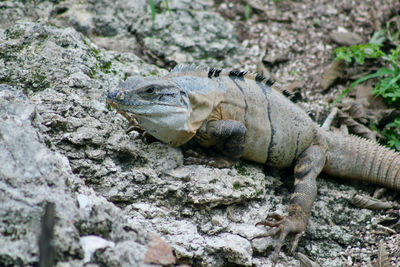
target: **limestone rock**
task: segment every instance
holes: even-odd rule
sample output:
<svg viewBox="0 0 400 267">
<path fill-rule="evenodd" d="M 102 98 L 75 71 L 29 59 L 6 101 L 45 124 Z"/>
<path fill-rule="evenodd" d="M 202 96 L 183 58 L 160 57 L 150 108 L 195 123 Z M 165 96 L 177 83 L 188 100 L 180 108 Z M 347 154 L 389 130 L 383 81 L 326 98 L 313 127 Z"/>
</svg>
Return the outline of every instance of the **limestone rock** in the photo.
<svg viewBox="0 0 400 267">
<path fill-rule="evenodd" d="M 169 1 L 173 19 L 166 11 L 156 15 L 154 29 L 147 1 L 69 1 L 0 1 L 0 143 L 0 218 L 0 244 L 0 265 L 37 265 L 38 259 L 37 239 L 40 234 L 40 221 L 45 203 L 50 200 L 56 204 L 55 248 L 57 266 L 82 266 L 84 262 L 84 249 L 80 243 L 81 238 L 94 235 L 115 245 L 97 247 L 86 266 L 150 266 L 145 260 L 152 238 L 147 232 L 155 233 L 170 246 L 176 258 L 176 264 L 188 264 L 194 266 L 223 266 L 227 264 L 268 266 L 275 242 L 272 237 L 249 242 L 253 237 L 269 229 L 254 226 L 271 212 L 286 214 L 293 182 L 290 172 L 282 175 L 282 180 L 271 174 L 269 168 L 243 161 L 231 169 L 218 170 L 204 166 L 184 166 L 180 148 L 171 148 L 161 143 L 142 140 L 135 132 L 125 133 L 129 126 L 123 117 L 108 109 L 105 104 L 106 93 L 127 77 L 134 75 L 162 75 L 165 71 L 145 62 L 133 53 L 142 45 L 146 53 L 158 56 L 163 53 L 167 60 L 229 65 L 234 65 L 241 55 L 232 24 L 208 8 L 207 1 Z M 358 188 L 319 178 L 319 191 L 305 237 L 300 241 L 299 250 L 323 266 L 342 266 L 345 253 L 343 247 L 351 247 L 358 243 L 371 244 L 365 233 L 372 227 L 373 212 L 358 209 L 349 205 L 348 199 Z M 281 251 L 279 266 L 296 266 L 299 262 Z"/>
</svg>

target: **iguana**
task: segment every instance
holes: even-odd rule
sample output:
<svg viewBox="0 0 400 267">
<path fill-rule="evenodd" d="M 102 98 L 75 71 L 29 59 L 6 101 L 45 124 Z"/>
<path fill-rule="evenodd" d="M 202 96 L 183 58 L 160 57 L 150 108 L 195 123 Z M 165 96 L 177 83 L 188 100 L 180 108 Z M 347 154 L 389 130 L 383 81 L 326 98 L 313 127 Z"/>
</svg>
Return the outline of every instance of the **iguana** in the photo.
<svg viewBox="0 0 400 267">
<path fill-rule="evenodd" d="M 272 258 L 274 263 L 288 234 L 296 235 L 290 251 L 295 251 L 301 235 L 305 232 L 309 216 L 317 193 L 316 178 L 322 171 L 333 176 L 360 180 L 382 185 L 400 192 L 400 154 L 381 146 L 374 142 L 350 135 L 343 135 L 323 130 L 296 104 L 292 103 L 272 81 L 260 75 L 235 70 L 229 71 L 212 68 L 177 65 L 168 75 L 161 77 L 150 77 L 134 76 L 119 85 L 117 90 L 109 93 L 107 101 L 131 121 L 136 118 L 144 130 L 157 139 L 174 147 L 199 145 L 208 149 L 218 150 L 220 154 L 208 155 L 187 148 L 185 164 L 205 164 L 220 168 L 231 167 L 241 158 L 280 168 L 294 166 L 294 191 L 290 199 L 289 212 L 287 216 L 269 215 L 264 224 L 272 228 L 264 236 L 279 235 Z"/>
</svg>

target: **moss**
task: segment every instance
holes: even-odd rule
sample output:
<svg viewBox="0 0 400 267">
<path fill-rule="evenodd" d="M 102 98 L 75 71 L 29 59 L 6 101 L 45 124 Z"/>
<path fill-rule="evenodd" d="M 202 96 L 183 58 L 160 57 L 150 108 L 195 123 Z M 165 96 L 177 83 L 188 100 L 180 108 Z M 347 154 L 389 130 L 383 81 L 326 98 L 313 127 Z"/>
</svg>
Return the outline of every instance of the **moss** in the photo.
<svg viewBox="0 0 400 267">
<path fill-rule="evenodd" d="M 121 55 L 118 55 L 114 57 L 114 60 L 118 61 L 116 62 L 121 62 L 121 58 L 120 60 Z"/>
<path fill-rule="evenodd" d="M 108 111 L 112 111 L 113 109 L 113 107 L 109 104 L 108 103 L 106 107 Z"/>
<path fill-rule="evenodd" d="M 33 91 L 40 91 L 45 89 L 49 87 L 50 85 L 51 84 L 47 81 L 47 77 L 43 75 L 42 75 L 38 72 L 34 72 L 32 75 L 32 81 L 31 86 Z"/>
<path fill-rule="evenodd" d="M 152 70 L 150 73 L 151 76 L 155 76 L 159 74 L 160 73 L 156 70 Z"/>
<path fill-rule="evenodd" d="M 30 77 L 28 77 L 20 81 L 23 85 L 23 90 L 24 94 L 28 94 L 30 92 L 38 92 L 44 90 L 49 87 L 50 87 L 50 84 L 46 76 L 43 75 L 38 72 L 33 72 Z"/>
<path fill-rule="evenodd" d="M 235 168 L 239 174 L 245 176 L 249 176 L 250 174 L 249 170 L 248 172 L 247 170 L 244 163 L 243 162 L 239 162 L 239 163 L 235 165 Z"/>
<path fill-rule="evenodd" d="M 85 39 L 82 40 L 83 42 L 92 53 L 96 56 L 98 56 L 100 53 L 101 52 L 97 49 L 93 47 L 91 47 Z"/>
<path fill-rule="evenodd" d="M 0 84 L 4 84 L 2 83 L 6 84 L 13 85 L 11 86 L 15 85 L 15 81 L 14 83 L 10 78 L 11 77 L 2 77 L 4 78 L 0 78 Z"/>
<path fill-rule="evenodd" d="M 103 71 L 105 73 L 111 73 L 111 70 L 110 70 L 112 63 L 111 61 L 100 61 L 99 67 L 101 71 Z"/>
<path fill-rule="evenodd" d="M 45 139 L 44 141 L 45 145 L 49 148 L 52 148 L 52 144 L 50 140 L 49 139 Z"/>
<path fill-rule="evenodd" d="M 92 68 L 90 68 L 88 75 L 92 80 L 95 76 L 96 72 L 96 68 L 94 67 Z"/>
<path fill-rule="evenodd" d="M 124 76 L 123 81 L 124 81 L 129 78 L 130 75 L 128 73 L 124 73 Z"/>
<path fill-rule="evenodd" d="M 38 92 L 50 87 L 50 82 L 46 79 L 48 78 L 40 73 L 41 72 L 35 71 L 37 72 L 33 72 L 29 75 L 22 77 L 18 77 L 14 80 L 9 77 L 13 74 L 10 74 L 10 76 L 6 76 L 0 77 L 0 83 L 4 83 L 14 87 L 17 88 L 22 89 L 23 93 L 27 94 L 31 92 Z"/>
<path fill-rule="evenodd" d="M 236 190 L 239 190 L 241 187 L 240 183 L 236 182 L 233 184 L 233 188 Z"/>
<path fill-rule="evenodd" d="M 118 72 L 114 69 L 111 69 L 112 63 L 111 61 L 104 61 L 98 56 L 96 56 L 96 59 L 98 62 L 95 67 L 92 67 L 89 71 L 89 77 L 93 79 L 95 76 L 97 72 L 97 70 L 99 70 L 107 74 L 113 73 L 111 74 L 116 75 L 117 73 Z"/>
<path fill-rule="evenodd" d="M 21 37 L 24 33 L 25 32 L 21 30 L 19 31 L 13 28 L 9 28 L 5 30 L 5 33 L 8 38 L 13 39 L 17 39 Z"/>
<path fill-rule="evenodd" d="M 104 61 L 101 56 L 100 54 L 100 50 L 94 48 L 89 45 L 86 40 L 83 40 L 83 42 L 93 54 L 97 62 L 96 66 L 91 68 L 88 75 L 89 75 L 89 77 L 93 79 L 95 77 L 97 70 L 101 70 L 103 72 L 107 74 L 109 74 L 111 73 L 115 75 L 117 74 L 116 70 L 110 68 L 112 67 L 112 61 Z"/>
<path fill-rule="evenodd" d="M 99 55 L 100 51 L 97 49 L 90 47 L 89 48 L 96 56 Z"/>
</svg>

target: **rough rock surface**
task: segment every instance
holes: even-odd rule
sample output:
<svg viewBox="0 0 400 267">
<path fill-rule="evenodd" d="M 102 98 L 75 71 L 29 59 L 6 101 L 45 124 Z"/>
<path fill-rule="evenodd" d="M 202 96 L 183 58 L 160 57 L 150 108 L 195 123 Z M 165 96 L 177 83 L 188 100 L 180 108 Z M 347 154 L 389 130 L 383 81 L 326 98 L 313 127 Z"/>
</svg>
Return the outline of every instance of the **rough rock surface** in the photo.
<svg viewBox="0 0 400 267">
<path fill-rule="evenodd" d="M 166 65 L 173 67 L 178 63 L 203 61 L 203 63 L 221 66 L 231 66 L 239 64 L 238 55 L 242 54 L 243 50 L 238 41 L 235 29 L 232 24 L 227 22 L 218 13 L 211 11 L 211 4 L 207 1 L 173 0 L 169 2 L 169 12 L 159 12 L 153 22 L 149 4 L 144 0 L 133 1 L 127 0 L 114 1 L 110 0 L 91 1 L 70 0 L 66 1 L 28 1 L 24 3 L 17 1 L 7 1 L 0 3 L 1 14 L 0 19 L 0 27 L 5 29 L 12 25 L 17 20 L 28 16 L 34 21 L 38 19 L 45 20 L 60 27 L 71 27 L 89 37 L 100 47 L 110 49 L 121 52 L 134 51 L 150 61 L 158 65 Z M 158 9 L 167 10 L 160 1 L 155 1 Z"/>
<path fill-rule="evenodd" d="M 109 261 L 113 264 L 146 265 L 143 255 L 140 250 L 145 252 L 151 250 L 150 239 L 148 233 L 129 224 L 128 217 L 122 215 L 120 209 L 84 185 L 83 181 L 73 174 L 67 158 L 59 153 L 51 151 L 45 144 L 44 136 L 40 134 L 37 128 L 41 122 L 41 117 L 32 103 L 20 92 L 9 86 L 0 84 L 0 159 L 2 163 L 0 167 L 0 215 L 2 219 L 0 226 L 1 239 L 0 254 L 0 262 L 2 266 L 17 266 L 32 265 L 38 262 L 38 238 L 41 234 L 41 219 L 45 204 L 49 202 L 54 203 L 56 208 L 56 216 L 54 244 L 56 251 L 56 259 L 61 266 L 77 266 L 90 261 L 101 262 L 92 258 L 94 252 L 96 251 L 96 257 L 105 260 L 109 255 L 118 259 Z M 131 258 L 122 258 L 112 249 L 123 246 L 128 254 L 132 254 Z M 102 252 L 89 248 L 94 246 L 105 249 Z M 100 244 L 99 240 L 107 239 L 106 243 Z M 88 240 L 88 234 L 97 239 Z"/>
<path fill-rule="evenodd" d="M 105 103 L 106 93 L 127 77 L 135 74 L 148 75 L 163 74 L 163 70 L 145 62 L 136 55 L 158 65 L 172 65 L 176 62 L 194 61 L 236 67 L 245 50 L 239 42 L 232 24 L 211 9 L 211 1 L 169 1 L 172 19 L 167 11 L 157 15 L 154 26 L 147 1 L 69 1 L 0 1 L 0 149 L 0 243 L 8 246 L 0 246 L 0 265 L 32 265 L 38 262 L 37 240 L 40 233 L 40 221 L 45 203 L 50 201 L 56 204 L 55 242 L 57 266 L 83 266 L 90 259 L 92 266 L 146 266 L 152 264 L 189 264 L 195 266 L 269 266 L 274 243 L 272 238 L 250 240 L 256 235 L 267 230 L 254 225 L 271 212 L 286 214 L 292 185 L 290 174 L 282 181 L 260 165 L 242 162 L 233 168 L 220 170 L 201 166 L 182 166 L 182 151 L 156 142 L 150 143 L 139 138 L 136 132 L 126 133 L 129 124 L 119 115 L 107 109 Z M 345 264 L 371 265 L 375 258 L 377 245 L 370 232 L 376 229 L 379 213 L 352 207 L 348 200 L 356 191 L 365 191 L 368 187 L 356 183 L 320 179 L 318 183 L 319 193 L 313 209 L 307 232 L 298 250 L 324 266 L 341 266 Z M 282 252 L 278 266 L 299 266 L 298 261 Z M 394 243 L 399 240 L 399 235 L 383 236 L 383 240 Z M 396 247 L 390 249 L 391 255 L 396 255 Z"/>
</svg>

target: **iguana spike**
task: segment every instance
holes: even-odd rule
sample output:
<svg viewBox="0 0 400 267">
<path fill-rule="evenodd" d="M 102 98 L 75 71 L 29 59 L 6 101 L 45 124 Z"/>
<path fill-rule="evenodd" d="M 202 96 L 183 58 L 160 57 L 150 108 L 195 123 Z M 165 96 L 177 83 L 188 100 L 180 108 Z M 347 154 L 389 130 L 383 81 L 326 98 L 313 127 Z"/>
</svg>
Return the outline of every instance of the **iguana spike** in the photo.
<svg viewBox="0 0 400 267">
<path fill-rule="evenodd" d="M 199 72 L 203 72 L 206 73 L 208 78 L 210 79 L 218 77 L 221 75 L 227 75 L 230 77 L 242 79 L 244 78 L 253 79 L 257 82 L 262 83 L 270 87 L 274 86 L 275 89 L 280 92 L 295 104 L 297 101 L 296 97 L 290 92 L 282 88 L 279 84 L 275 83 L 274 79 L 255 73 L 251 73 L 246 71 L 242 71 L 235 69 L 228 71 L 224 71 L 224 70 L 212 67 L 208 67 L 204 65 L 190 64 L 188 65 L 184 64 L 175 66 L 171 71 L 171 73 Z"/>
<path fill-rule="evenodd" d="M 171 73 L 189 72 L 198 71 L 208 71 L 209 69 L 210 68 L 204 65 L 199 65 L 192 63 L 194 64 L 187 64 L 189 65 L 184 64 L 180 64 L 174 67 L 171 71 Z"/>
<path fill-rule="evenodd" d="M 262 82 L 266 79 L 263 75 L 257 74 L 256 73 L 255 80 L 257 82 Z"/>
</svg>

